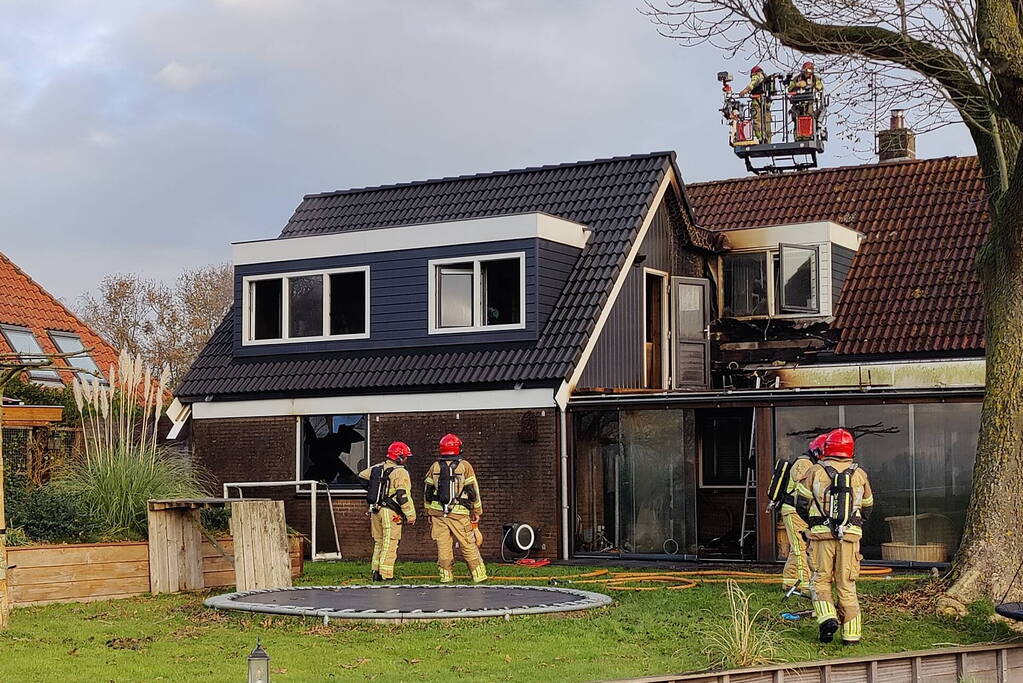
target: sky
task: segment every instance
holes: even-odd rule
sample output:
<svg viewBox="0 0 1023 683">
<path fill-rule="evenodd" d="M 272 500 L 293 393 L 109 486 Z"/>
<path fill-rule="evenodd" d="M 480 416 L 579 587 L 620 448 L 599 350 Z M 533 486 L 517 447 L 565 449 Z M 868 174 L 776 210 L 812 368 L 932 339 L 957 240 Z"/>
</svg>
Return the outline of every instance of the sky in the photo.
<svg viewBox="0 0 1023 683">
<path fill-rule="evenodd" d="M 743 163 L 731 153 L 719 115 L 720 93 L 716 71 L 746 71 L 751 64 L 726 58 L 711 47 L 685 48 L 659 35 L 633 0 L 149 0 L 0 0 L 0 249 L 61 300 L 71 304 L 109 273 L 130 272 L 170 281 L 182 268 L 230 260 L 230 242 L 276 236 L 305 193 L 672 149 L 687 182 L 745 175 Z M 916 144 L 921 157 L 971 154 L 971 144 L 962 125 L 922 136 Z M 836 142 L 826 152 L 823 165 L 848 165 L 869 160 Z"/>
</svg>

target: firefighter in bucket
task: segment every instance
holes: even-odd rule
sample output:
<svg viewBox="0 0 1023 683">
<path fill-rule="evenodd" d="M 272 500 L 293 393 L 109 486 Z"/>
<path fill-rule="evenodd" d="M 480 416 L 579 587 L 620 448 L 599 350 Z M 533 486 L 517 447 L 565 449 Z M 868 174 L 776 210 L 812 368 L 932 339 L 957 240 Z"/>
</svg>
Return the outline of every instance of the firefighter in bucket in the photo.
<svg viewBox="0 0 1023 683">
<path fill-rule="evenodd" d="M 371 531 L 374 542 L 372 562 L 372 581 L 385 581 L 393 578 L 395 562 L 403 524 L 415 525 L 416 513 L 410 493 L 412 481 L 403 465 L 412 454 L 408 444 L 396 440 L 388 448 L 385 461 L 364 470 L 358 475 L 367 487 L 368 514 L 371 518 Z"/>
<path fill-rule="evenodd" d="M 474 470 L 469 462 L 461 458 L 462 440 L 454 434 L 448 434 L 441 438 L 439 445 L 439 457 L 429 469 L 425 482 L 425 507 L 431 521 L 431 536 L 437 544 L 439 574 L 442 583 L 454 582 L 454 543 L 458 544 L 462 555 L 467 564 L 473 582 L 478 583 L 488 579 L 478 546 L 476 527 L 483 511 L 479 488 Z"/>
</svg>

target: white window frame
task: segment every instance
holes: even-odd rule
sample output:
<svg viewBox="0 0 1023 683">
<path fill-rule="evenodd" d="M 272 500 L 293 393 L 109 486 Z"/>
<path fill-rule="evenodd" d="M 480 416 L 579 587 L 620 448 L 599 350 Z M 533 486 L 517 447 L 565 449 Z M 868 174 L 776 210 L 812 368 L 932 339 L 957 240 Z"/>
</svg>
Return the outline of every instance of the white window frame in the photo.
<svg viewBox="0 0 1023 683">
<path fill-rule="evenodd" d="M 295 471 L 297 480 L 303 480 L 302 466 L 303 462 L 303 421 L 308 417 L 323 415 L 325 416 L 363 414 L 366 418 L 365 457 L 366 468 L 372 464 L 372 453 L 370 447 L 370 441 L 372 436 L 371 413 L 353 413 L 337 412 L 335 413 L 317 413 L 306 415 L 296 415 L 295 420 Z M 334 494 L 365 494 L 365 489 L 357 485 L 343 488 L 331 488 L 324 482 L 320 482 L 324 490 Z M 295 493 L 309 494 L 311 491 L 309 486 L 295 485 Z"/>
<path fill-rule="evenodd" d="M 738 320 L 751 320 L 773 318 L 796 318 L 819 317 L 823 315 L 822 310 L 823 282 L 820 275 L 822 255 L 820 244 L 806 244 L 784 243 L 772 248 L 735 249 L 727 254 L 739 254 L 762 253 L 766 254 L 767 302 L 768 313 L 757 315 L 731 316 Z M 777 290 L 780 266 L 776 268 L 775 259 L 780 259 L 781 246 L 809 249 L 816 249 L 815 266 L 817 305 L 815 310 L 790 310 L 782 312 L 780 305 L 780 294 Z M 718 289 L 718 311 L 725 311 L 726 294 L 724 283 L 724 255 L 718 257 L 717 277 L 721 285 Z"/>
<path fill-rule="evenodd" d="M 776 289 L 784 277 L 784 264 L 782 260 L 783 253 L 786 248 L 790 249 L 808 251 L 813 252 L 813 290 L 815 294 L 816 302 L 813 308 L 790 305 L 786 306 L 784 300 L 784 290 L 779 290 L 775 296 L 776 304 L 776 310 L 779 315 L 785 315 L 794 314 L 811 316 L 820 314 L 821 306 L 821 286 L 820 269 L 821 251 L 819 245 L 806 245 L 790 243 L 780 243 L 777 252 L 779 267 L 775 275 L 776 279 L 773 283 Z"/>
<path fill-rule="evenodd" d="M 242 345 L 248 346 L 344 340 L 366 339 L 370 337 L 370 307 L 371 301 L 370 266 L 348 267 L 246 276 L 242 277 L 242 308 L 243 312 Z M 316 336 L 289 337 L 290 325 L 290 278 L 320 275 L 323 279 L 323 296 L 322 319 L 323 329 L 326 333 L 330 328 L 330 274 L 363 272 L 365 279 L 365 329 L 363 333 L 336 335 L 324 334 Z M 254 322 L 252 307 L 251 284 L 256 281 L 282 279 L 282 336 L 274 339 L 254 339 L 252 335 L 252 326 Z"/>
<path fill-rule="evenodd" d="M 428 261 L 428 334 L 444 334 L 474 332 L 482 332 L 526 329 L 526 253 L 516 252 L 436 259 Z M 520 322 L 514 324 L 484 325 L 482 265 L 486 261 L 509 260 L 517 257 L 520 267 Z M 473 322 L 472 326 L 456 327 L 438 327 L 437 274 L 439 268 L 447 264 L 473 264 Z"/>
</svg>

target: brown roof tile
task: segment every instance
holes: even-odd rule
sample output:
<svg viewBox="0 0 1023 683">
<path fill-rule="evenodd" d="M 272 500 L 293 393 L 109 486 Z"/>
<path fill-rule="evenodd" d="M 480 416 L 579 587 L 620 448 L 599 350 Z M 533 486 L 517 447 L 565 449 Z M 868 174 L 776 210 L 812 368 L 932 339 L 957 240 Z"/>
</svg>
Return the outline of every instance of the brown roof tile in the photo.
<svg viewBox="0 0 1023 683">
<path fill-rule="evenodd" d="M 61 331 L 72 332 L 78 335 L 103 373 L 107 374 L 110 364 L 117 364 L 117 354 L 115 350 L 2 253 L 0 253 L 0 303 L 0 324 L 4 324 L 28 328 L 32 331 L 44 353 L 59 353 L 47 331 Z M 6 340 L 0 334 L 0 353 L 13 353 Z M 55 368 L 70 367 L 65 361 L 56 361 Z M 60 372 L 64 381 L 69 382 L 72 374 L 65 372 Z"/>
<path fill-rule="evenodd" d="M 941 158 L 835 168 L 772 176 L 752 177 L 687 185 L 687 191 L 699 223 L 707 229 L 720 230 L 831 220 L 867 235 L 855 258 L 836 309 L 835 325 L 840 331 L 837 354 L 916 354 L 977 353 L 983 349 L 983 326 L 980 286 L 973 267 L 976 251 L 990 228 L 982 174 L 974 156 Z"/>
</svg>

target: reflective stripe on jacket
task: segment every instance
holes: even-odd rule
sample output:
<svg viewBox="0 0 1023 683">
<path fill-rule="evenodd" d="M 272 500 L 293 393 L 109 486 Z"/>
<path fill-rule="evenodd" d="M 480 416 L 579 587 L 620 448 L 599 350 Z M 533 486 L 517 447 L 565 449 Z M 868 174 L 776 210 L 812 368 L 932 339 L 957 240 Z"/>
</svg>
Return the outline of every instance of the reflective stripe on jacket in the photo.
<svg viewBox="0 0 1023 683">
<path fill-rule="evenodd" d="M 830 494 L 831 478 L 825 467 L 830 467 L 837 472 L 842 472 L 853 466 L 854 462 L 847 459 L 825 458 L 813 467 L 806 477 L 801 495 L 809 495 L 810 502 L 809 513 L 812 522 L 810 526 L 809 537 L 813 540 L 827 540 L 835 538 L 831 528 L 826 524 Z M 858 466 L 852 476 L 851 484 L 853 491 L 853 512 L 852 519 L 856 521 L 845 528 L 845 535 L 852 541 L 860 540 L 862 533 L 862 522 L 869 518 L 874 503 L 872 490 L 866 472 Z"/>
</svg>

